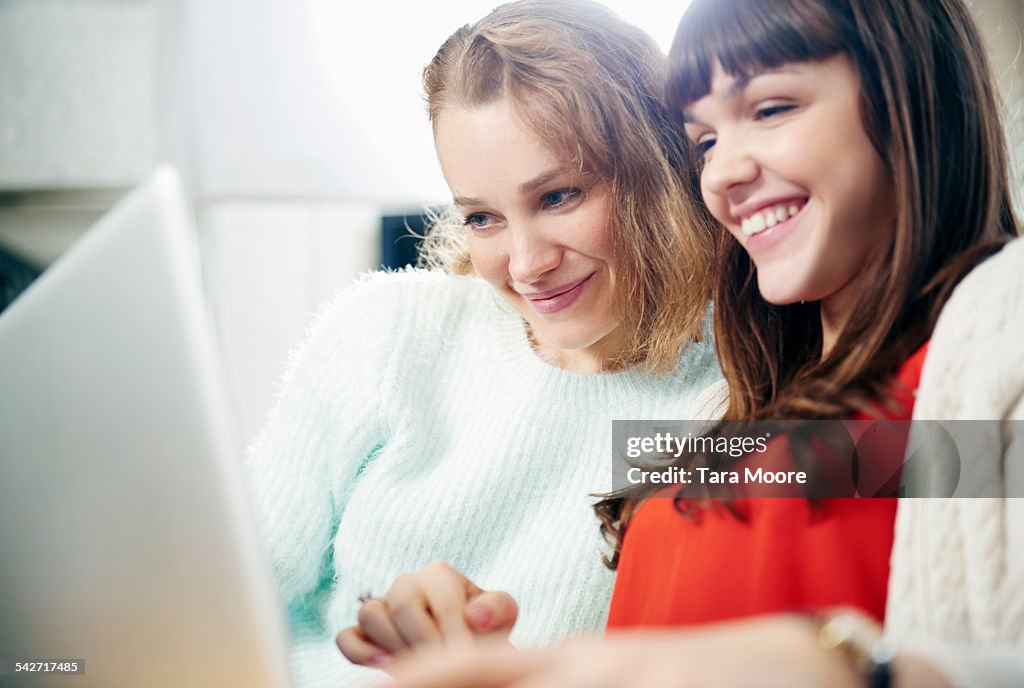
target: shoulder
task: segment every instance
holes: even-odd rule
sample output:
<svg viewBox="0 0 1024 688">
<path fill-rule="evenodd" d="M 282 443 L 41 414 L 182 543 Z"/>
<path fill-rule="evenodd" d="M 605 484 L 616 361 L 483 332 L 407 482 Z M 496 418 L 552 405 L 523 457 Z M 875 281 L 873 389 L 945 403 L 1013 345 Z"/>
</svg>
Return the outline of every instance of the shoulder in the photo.
<svg viewBox="0 0 1024 688">
<path fill-rule="evenodd" d="M 1024 239 L 1016 239 L 1008 244 L 999 252 L 980 264 L 966 276 L 954 291 L 941 314 L 929 346 L 929 359 L 936 355 L 936 349 L 941 347 L 941 355 L 947 354 L 950 347 L 965 344 L 971 345 L 964 353 L 974 354 L 987 350 L 995 351 L 1004 342 L 1019 342 L 1024 334 L 1024 265 Z M 1024 352 L 1020 346 L 1013 346 L 1011 351 Z"/>
<path fill-rule="evenodd" d="M 479 278 L 453 276 L 440 271 L 407 269 L 401 271 L 365 273 L 318 308 L 310 317 L 302 340 L 289 351 L 277 397 L 291 386 L 327 396 L 340 385 L 347 389 L 380 386 L 384 376 L 396 373 L 396 361 L 408 361 L 405 366 L 428 360 L 455 337 L 466 338 L 467 324 L 480 320 L 469 315 L 484 312 L 499 312 L 492 289 Z"/>
<path fill-rule="evenodd" d="M 361 274 L 352 284 L 339 290 L 328 303 L 325 310 L 331 312 L 352 307 L 357 303 L 367 304 L 371 307 L 399 303 L 423 298 L 429 295 L 435 297 L 456 298 L 459 293 L 473 290 L 469 283 L 476 281 L 471 278 L 456 277 L 442 271 L 412 268 L 393 271 L 372 271 Z"/>
<path fill-rule="evenodd" d="M 366 323 L 399 325 L 407 326 L 412 321 L 429 321 L 434 316 L 450 311 L 462 311 L 484 302 L 491 296 L 489 287 L 481 279 L 465 276 L 454 276 L 440 271 L 409 268 L 398 271 L 375 271 L 362 274 L 353 284 L 338 291 L 313 317 L 314 329 L 329 329 L 332 324 L 343 324 L 358 320 L 355 324 Z"/>
<path fill-rule="evenodd" d="M 703 321 L 701 341 L 690 341 L 681 351 L 675 372 L 675 379 L 682 387 L 692 390 L 695 399 L 704 399 L 708 387 L 726 389 L 715 347 L 711 307 L 710 305 Z M 711 418 L 703 413 L 693 418 Z M 710 407 L 702 407 L 705 413 L 711 413 Z"/>
<path fill-rule="evenodd" d="M 477 277 L 455 276 L 441 271 L 410 269 L 398 271 L 365 273 L 350 286 L 341 290 L 315 313 L 311 321 L 303 349 L 331 353 L 347 352 L 380 365 L 396 356 L 409 355 L 426 356 L 454 341 L 473 337 L 476 330 L 493 326 L 495 322 L 508 319 L 510 311 L 487 283 Z"/>
<path fill-rule="evenodd" d="M 724 416 L 728 406 L 728 395 L 729 391 L 727 381 L 720 378 L 703 389 L 694 401 L 689 410 L 689 417 L 696 420 L 717 420 Z"/>
<path fill-rule="evenodd" d="M 954 291 L 942 314 L 942 318 L 969 317 L 980 325 L 987 324 L 990 329 L 1001 328 L 1009 317 L 1019 315 L 1024 307 L 1024 238 L 1019 238 L 1008 243 L 997 253 L 981 263 L 967 275 Z"/>
<path fill-rule="evenodd" d="M 954 291 L 941 314 L 932 335 L 922 373 L 915 416 L 936 419 L 975 418 L 1003 418 L 1020 399 L 1024 388 L 1024 348 L 1019 344 L 1024 338 L 1024 239 L 1016 239 L 971 271 Z"/>
</svg>

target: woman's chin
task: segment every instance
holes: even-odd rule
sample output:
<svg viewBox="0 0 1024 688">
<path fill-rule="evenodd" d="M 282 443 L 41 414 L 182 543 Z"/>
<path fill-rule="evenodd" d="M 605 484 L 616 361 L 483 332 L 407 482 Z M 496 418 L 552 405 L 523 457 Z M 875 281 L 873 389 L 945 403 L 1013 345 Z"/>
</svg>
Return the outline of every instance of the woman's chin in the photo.
<svg viewBox="0 0 1024 688">
<path fill-rule="evenodd" d="M 758 275 L 758 287 L 762 298 L 772 305 L 783 306 L 816 299 L 809 297 L 805 290 L 794 288 L 793 280 L 784 278 L 776 279 L 772 276 L 767 279 L 762 278 L 762 273 Z"/>
<path fill-rule="evenodd" d="M 589 327 L 585 328 L 533 328 L 536 340 L 541 349 L 547 349 L 552 353 L 571 356 L 586 355 L 601 355 L 607 358 L 613 358 L 618 352 L 614 345 L 613 339 L 617 327 L 611 327 L 597 329 Z"/>
</svg>

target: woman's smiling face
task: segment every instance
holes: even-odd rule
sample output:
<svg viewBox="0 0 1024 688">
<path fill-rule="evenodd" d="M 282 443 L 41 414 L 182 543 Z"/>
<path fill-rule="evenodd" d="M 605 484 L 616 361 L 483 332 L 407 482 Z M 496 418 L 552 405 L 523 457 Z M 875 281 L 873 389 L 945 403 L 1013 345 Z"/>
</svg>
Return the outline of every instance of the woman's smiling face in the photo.
<svg viewBox="0 0 1024 688">
<path fill-rule="evenodd" d="M 875 249 L 883 245 L 896 217 L 891 175 L 864 128 L 860 108 L 860 81 L 854 66 L 844 54 L 819 61 L 791 63 L 742 78 L 729 75 L 716 63 L 712 71 L 711 92 L 684 109 L 686 134 L 702 154 L 701 192 L 710 211 L 748 251 L 755 265 L 760 292 L 767 301 L 779 305 L 802 301 L 822 301 L 823 320 L 830 313 L 840 328 L 862 286 L 858 279 Z"/>
<path fill-rule="evenodd" d="M 526 127 L 507 99 L 471 109 L 450 104 L 441 111 L 436 124 L 436 145 L 444 176 L 452 192 L 454 203 L 465 219 L 470 255 L 475 271 L 526 319 L 541 351 L 564 367 L 584 371 L 600 370 L 603 362 L 619 353 L 619 324 L 613 301 L 615 284 L 608 214 L 609 192 L 607 185 L 589 180 L 562 161 Z"/>
</svg>

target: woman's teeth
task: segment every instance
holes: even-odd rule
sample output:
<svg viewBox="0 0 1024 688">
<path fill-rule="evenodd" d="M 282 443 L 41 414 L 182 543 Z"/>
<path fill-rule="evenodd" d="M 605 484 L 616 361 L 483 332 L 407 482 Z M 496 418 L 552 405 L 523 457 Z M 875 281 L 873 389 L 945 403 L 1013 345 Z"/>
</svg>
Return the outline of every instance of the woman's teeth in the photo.
<svg viewBox="0 0 1024 688">
<path fill-rule="evenodd" d="M 741 230 L 744 235 L 749 237 L 788 219 L 800 212 L 802 205 L 792 204 L 782 204 L 772 207 L 766 208 L 742 220 Z"/>
</svg>

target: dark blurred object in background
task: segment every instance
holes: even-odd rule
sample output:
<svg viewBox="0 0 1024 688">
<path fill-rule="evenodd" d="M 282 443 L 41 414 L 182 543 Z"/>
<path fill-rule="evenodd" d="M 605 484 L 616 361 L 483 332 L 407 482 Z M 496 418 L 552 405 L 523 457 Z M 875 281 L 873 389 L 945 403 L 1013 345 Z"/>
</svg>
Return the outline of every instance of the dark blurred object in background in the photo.
<svg viewBox="0 0 1024 688">
<path fill-rule="evenodd" d="M 39 276 L 41 272 L 0 247 L 0 312 L 6 309 L 9 304 Z"/>
<path fill-rule="evenodd" d="M 399 269 L 409 265 L 415 266 L 417 261 L 426 225 L 426 212 L 414 213 L 398 215 L 382 215 L 381 236 L 381 267 L 385 269 Z"/>
</svg>

